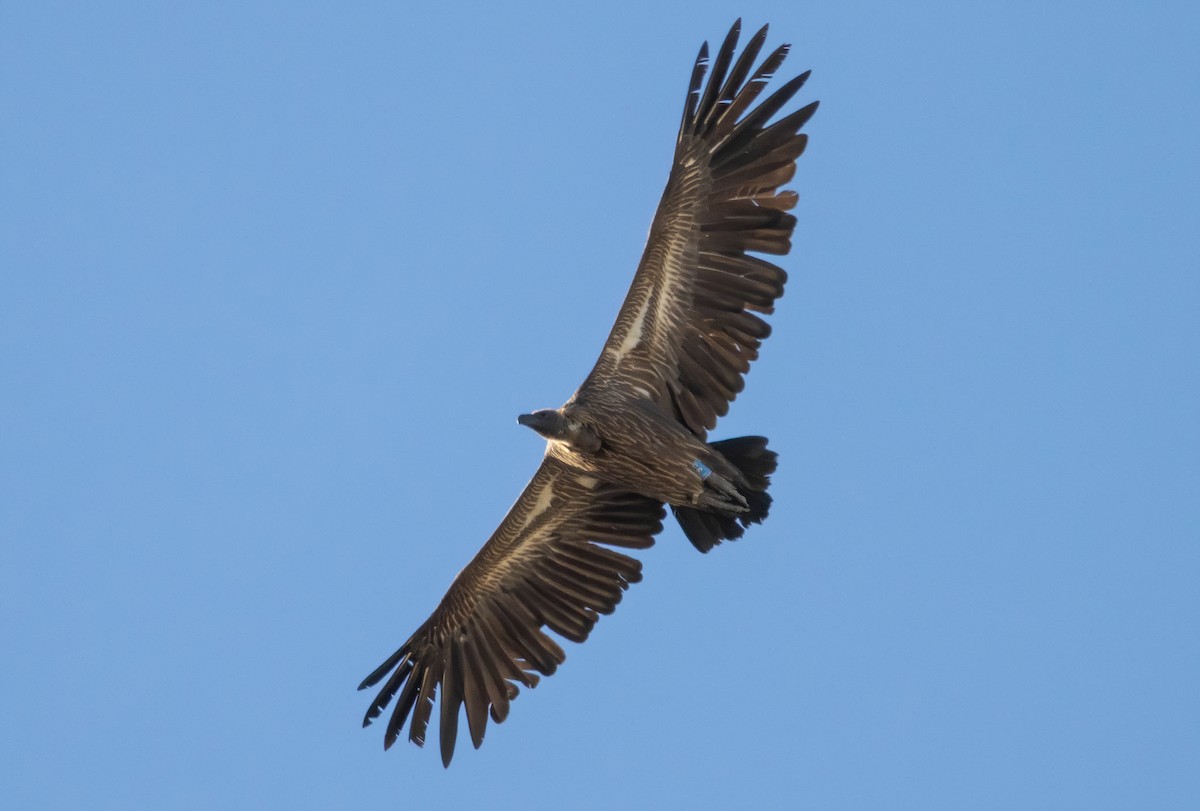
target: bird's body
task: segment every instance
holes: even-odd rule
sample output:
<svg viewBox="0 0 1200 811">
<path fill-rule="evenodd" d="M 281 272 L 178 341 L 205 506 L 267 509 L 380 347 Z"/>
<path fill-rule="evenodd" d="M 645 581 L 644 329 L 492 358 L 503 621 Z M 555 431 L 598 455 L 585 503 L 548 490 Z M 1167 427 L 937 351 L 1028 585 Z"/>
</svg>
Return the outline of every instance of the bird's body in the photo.
<svg viewBox="0 0 1200 811">
<path fill-rule="evenodd" d="M 585 640 L 600 615 L 612 612 L 628 585 L 641 579 L 641 563 L 610 548 L 650 547 L 669 505 L 689 540 L 703 553 L 764 519 L 772 501 L 766 490 L 777 459 L 764 437 L 743 437 L 710 443 L 707 434 L 743 387 L 743 379 L 770 329 L 758 314 L 772 312 L 787 277 L 779 267 L 749 253 L 786 254 L 790 248 L 796 193 L 778 189 L 791 178 L 807 137 L 797 132 L 817 108 L 815 102 L 771 124 L 770 119 L 804 83 L 807 73 L 793 79 L 755 107 L 759 95 L 788 52 L 779 46 L 752 72 L 767 31 L 761 28 L 735 60 L 740 21 L 733 26 L 715 59 L 708 85 L 701 88 L 708 56 L 706 43 L 694 67 L 670 177 L 629 292 L 593 371 L 564 406 L 523 415 L 518 420 L 547 438 L 547 450 L 539 469 L 488 542 L 455 579 L 435 613 L 360 686 L 384 684 L 363 721 L 368 724 L 395 700 L 384 743 L 390 746 L 407 720 L 410 740 L 422 745 L 439 688 L 442 759 L 449 765 L 463 707 L 474 746 L 481 744 L 488 720 L 503 721 L 520 686 L 533 687 L 566 657 L 544 628 L 577 643 Z"/>
<path fill-rule="evenodd" d="M 708 446 L 662 413 L 648 398 L 632 397 L 591 408 L 586 402 L 574 402 L 561 409 L 566 418 L 580 424 L 600 441 L 593 450 L 589 444 L 556 439 L 548 440 L 547 455 L 568 467 L 607 482 L 618 483 L 636 493 L 670 504 L 687 506 L 696 504 L 705 488 L 704 481 L 692 464 L 697 460 L 717 465 Z"/>
</svg>

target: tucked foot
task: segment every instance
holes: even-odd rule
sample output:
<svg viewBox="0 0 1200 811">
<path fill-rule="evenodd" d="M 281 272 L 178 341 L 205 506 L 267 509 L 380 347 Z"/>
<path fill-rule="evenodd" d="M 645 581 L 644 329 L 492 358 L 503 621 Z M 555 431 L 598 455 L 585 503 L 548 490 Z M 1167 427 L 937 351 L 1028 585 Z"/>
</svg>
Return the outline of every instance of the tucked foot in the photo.
<svg viewBox="0 0 1200 811">
<path fill-rule="evenodd" d="M 697 497 L 696 502 L 697 506 L 729 512 L 738 513 L 746 512 L 749 508 L 748 502 L 735 485 L 722 475 L 714 472 L 699 460 L 695 460 L 693 466 L 704 482 L 704 488 Z"/>
</svg>

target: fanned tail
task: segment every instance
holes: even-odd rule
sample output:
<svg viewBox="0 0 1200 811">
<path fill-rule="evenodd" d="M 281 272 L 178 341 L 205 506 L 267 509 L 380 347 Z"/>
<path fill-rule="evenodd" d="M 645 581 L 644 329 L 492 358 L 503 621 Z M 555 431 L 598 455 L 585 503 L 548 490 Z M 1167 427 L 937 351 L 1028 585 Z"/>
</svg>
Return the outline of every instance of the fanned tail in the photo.
<svg viewBox="0 0 1200 811">
<path fill-rule="evenodd" d="M 777 468 L 777 454 L 767 448 L 767 438 L 759 436 L 747 436 L 710 443 L 709 447 L 719 453 L 743 475 L 747 484 L 738 488 L 748 505 L 747 511 L 735 513 L 710 512 L 688 507 L 671 507 L 681 527 L 693 545 L 701 552 L 707 552 L 722 541 L 739 539 L 751 523 L 761 523 L 767 516 L 773 499 L 767 492 L 770 476 Z"/>
</svg>

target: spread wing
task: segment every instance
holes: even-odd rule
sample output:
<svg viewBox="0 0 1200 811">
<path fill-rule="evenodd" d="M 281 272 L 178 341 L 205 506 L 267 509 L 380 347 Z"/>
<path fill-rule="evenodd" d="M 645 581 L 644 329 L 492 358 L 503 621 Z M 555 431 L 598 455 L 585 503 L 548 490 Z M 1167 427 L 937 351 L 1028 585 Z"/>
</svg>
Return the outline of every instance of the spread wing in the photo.
<svg viewBox="0 0 1200 811">
<path fill-rule="evenodd" d="M 392 746 L 407 721 L 410 741 L 423 746 L 436 694 L 441 690 L 440 740 L 443 763 L 448 766 L 454 751 L 461 706 L 465 706 L 469 731 L 475 748 L 482 744 L 489 714 L 497 724 L 505 719 L 520 684 L 533 689 L 541 675 L 551 675 L 564 660 L 564 651 L 542 628 L 579 643 L 586 639 L 600 614 L 611 614 L 628 585 L 641 579 L 641 562 L 600 545 L 639 549 L 651 546 L 664 516 L 662 503 L 608 486 L 547 457 L 491 538 L 454 581 L 434 613 L 403 646 L 361 683 L 360 690 L 387 679 L 365 716 L 364 727 L 378 717 L 393 698 L 397 699 L 385 734 L 385 748 Z"/>
<path fill-rule="evenodd" d="M 767 34 L 765 25 L 734 61 L 741 21 L 736 22 L 718 52 L 706 87 L 701 87 L 708 60 L 707 42 L 702 48 L 693 71 L 669 181 L 653 221 L 644 255 L 599 361 L 575 397 L 581 399 L 615 385 L 638 387 L 703 439 L 744 385 L 743 377 L 771 329 L 756 313 L 770 314 L 787 278 L 782 269 L 750 252 L 780 255 L 788 253 L 795 219 L 789 212 L 798 200 L 795 191 L 777 191 L 794 176 L 795 162 L 806 146 L 807 136 L 798 131 L 818 107 L 815 102 L 771 124 L 767 123 L 803 85 L 807 72 L 789 81 L 760 104 L 754 104 L 787 55 L 789 45 L 779 46 L 750 74 Z"/>
</svg>

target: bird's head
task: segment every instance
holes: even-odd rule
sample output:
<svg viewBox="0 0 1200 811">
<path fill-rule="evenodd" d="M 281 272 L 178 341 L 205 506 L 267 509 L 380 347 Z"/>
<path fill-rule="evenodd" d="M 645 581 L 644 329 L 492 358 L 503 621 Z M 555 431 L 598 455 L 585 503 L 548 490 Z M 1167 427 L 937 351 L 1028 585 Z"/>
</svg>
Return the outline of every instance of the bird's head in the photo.
<svg viewBox="0 0 1200 811">
<path fill-rule="evenodd" d="M 519 424 L 530 427 L 546 439 L 556 439 L 563 440 L 567 438 L 568 424 L 566 417 L 557 409 L 544 409 L 517 416 Z"/>
</svg>

